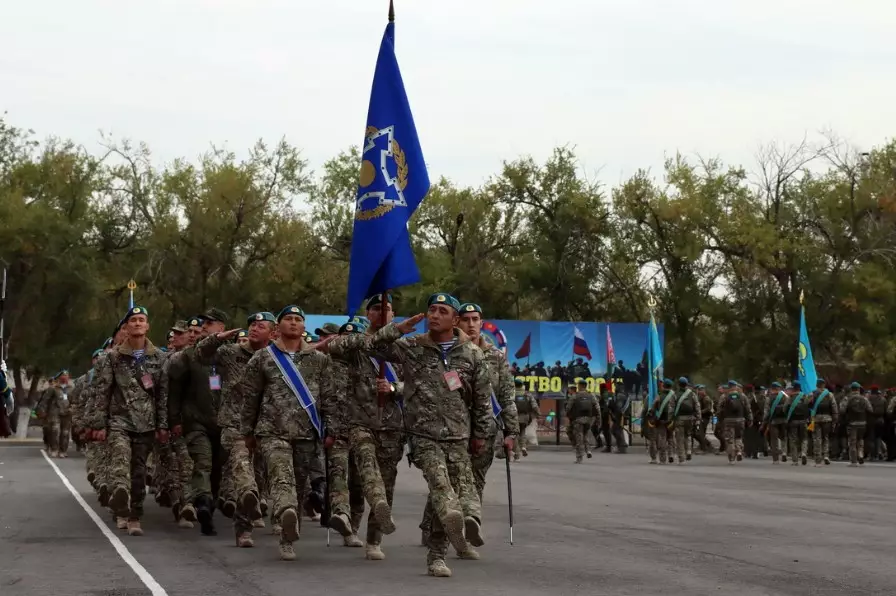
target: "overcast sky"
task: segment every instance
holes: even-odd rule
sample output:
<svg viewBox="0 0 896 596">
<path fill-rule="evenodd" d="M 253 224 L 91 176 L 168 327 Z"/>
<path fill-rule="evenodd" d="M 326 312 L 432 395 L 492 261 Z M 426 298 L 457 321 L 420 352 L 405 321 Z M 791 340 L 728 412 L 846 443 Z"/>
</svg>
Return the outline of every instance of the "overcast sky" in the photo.
<svg viewBox="0 0 896 596">
<path fill-rule="evenodd" d="M 585 170 L 614 185 L 641 167 L 659 168 L 665 156 L 678 150 L 750 165 L 758 145 L 767 141 L 792 142 L 830 127 L 862 150 L 882 143 L 896 131 L 896 1 L 878 0 L 396 0 L 397 53 L 432 179 L 442 175 L 473 186 L 499 170 L 502 160 L 528 153 L 542 161 L 556 144 L 576 145 Z M 388 0 L 1 0 L 0 5 L 0 109 L 14 125 L 74 139 L 95 150 L 100 130 L 148 142 L 158 162 L 199 155 L 213 142 L 241 150 L 260 137 L 274 141 L 283 135 L 302 148 L 313 167 L 362 138 L 374 65 L 387 14 Z"/>
</svg>

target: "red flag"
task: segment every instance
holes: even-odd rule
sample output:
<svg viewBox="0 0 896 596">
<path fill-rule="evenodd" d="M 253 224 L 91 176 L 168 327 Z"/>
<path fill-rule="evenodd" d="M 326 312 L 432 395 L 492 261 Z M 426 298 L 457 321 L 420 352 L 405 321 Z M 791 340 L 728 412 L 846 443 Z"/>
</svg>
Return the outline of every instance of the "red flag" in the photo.
<svg viewBox="0 0 896 596">
<path fill-rule="evenodd" d="M 529 358 L 531 351 L 531 331 L 527 336 L 522 345 L 515 354 L 515 359 Z"/>
<path fill-rule="evenodd" d="M 606 325 L 606 340 L 607 356 L 607 360 L 608 366 L 616 363 L 616 359 L 611 337 L 609 325 Z"/>
</svg>

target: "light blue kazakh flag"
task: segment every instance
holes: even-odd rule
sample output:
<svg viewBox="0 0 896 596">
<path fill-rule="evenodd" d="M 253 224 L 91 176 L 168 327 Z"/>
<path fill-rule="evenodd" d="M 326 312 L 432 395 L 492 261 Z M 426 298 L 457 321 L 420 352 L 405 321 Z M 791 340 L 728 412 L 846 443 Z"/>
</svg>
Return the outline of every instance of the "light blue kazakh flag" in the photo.
<svg viewBox="0 0 896 596">
<path fill-rule="evenodd" d="M 390 19 L 381 42 L 373 82 L 363 146 L 356 206 L 347 297 L 347 314 L 351 317 L 366 297 L 420 281 L 420 276 L 412 250 L 407 225 L 411 217 L 430 189 L 430 181 L 395 53 L 393 13 L 390 9 Z"/>
<path fill-rule="evenodd" d="M 805 307 L 801 305 L 801 313 L 800 328 L 798 350 L 798 380 L 804 393 L 810 393 L 815 390 L 817 379 L 818 379 L 806 324 Z"/>
<path fill-rule="evenodd" d="M 648 329 L 648 369 L 649 373 L 648 388 L 648 408 L 652 406 L 658 395 L 658 379 L 662 376 L 663 356 L 656 323 L 652 312 Z"/>
</svg>

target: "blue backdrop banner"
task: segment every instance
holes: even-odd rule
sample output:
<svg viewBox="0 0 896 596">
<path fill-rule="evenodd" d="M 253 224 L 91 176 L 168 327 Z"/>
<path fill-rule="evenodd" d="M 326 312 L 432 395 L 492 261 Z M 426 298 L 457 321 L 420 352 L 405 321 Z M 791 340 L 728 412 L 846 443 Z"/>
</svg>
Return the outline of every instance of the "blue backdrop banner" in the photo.
<svg viewBox="0 0 896 596">
<path fill-rule="evenodd" d="M 591 379 L 603 379 L 608 371 L 608 333 L 616 361 L 613 369 L 617 371 L 617 382 L 627 376 L 625 383 L 627 387 L 635 384 L 637 367 L 644 357 L 648 338 L 648 323 L 562 322 L 554 322 L 507 320 L 486 320 L 483 325 L 483 333 L 507 354 L 508 361 L 520 371 L 518 376 L 533 377 L 527 380 L 531 390 L 547 394 L 558 393 L 557 387 L 562 386 L 559 381 L 548 382 L 540 381 L 534 377 L 553 377 L 549 370 L 559 362 L 564 369 L 572 361 L 582 358 L 582 364 L 587 365 L 587 377 Z M 326 322 L 343 323 L 346 319 L 345 315 L 306 315 L 306 329 L 312 333 Z M 545 374 L 533 375 L 533 369 L 540 363 L 545 369 Z M 664 325 L 657 325 L 661 345 L 664 344 Z M 579 342 L 575 342 L 576 330 L 580 336 Z M 419 332 L 425 329 L 425 323 L 418 327 Z M 590 353 L 591 359 L 585 358 L 584 353 Z M 528 367 L 527 375 L 521 372 Z M 582 349 L 582 341 L 588 349 Z M 563 383 L 570 381 L 564 376 Z M 594 386 L 593 380 L 588 386 Z"/>
</svg>

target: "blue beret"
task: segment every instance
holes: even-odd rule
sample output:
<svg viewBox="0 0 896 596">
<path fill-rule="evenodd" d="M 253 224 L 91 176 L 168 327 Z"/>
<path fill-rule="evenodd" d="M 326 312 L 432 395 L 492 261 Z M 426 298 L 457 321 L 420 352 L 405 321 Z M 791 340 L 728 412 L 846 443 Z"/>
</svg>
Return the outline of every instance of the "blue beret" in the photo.
<svg viewBox="0 0 896 596">
<path fill-rule="evenodd" d="M 281 310 L 276 319 L 278 324 L 284 316 L 289 315 L 296 315 L 301 316 L 304 321 L 305 317 L 305 312 L 299 307 L 295 305 L 288 305 Z"/>
<path fill-rule="evenodd" d="M 695 387 L 697 389 L 705 389 L 705 385 L 701 384 L 697 384 Z"/>
<path fill-rule="evenodd" d="M 850 388 L 854 390 L 858 390 L 862 388 L 861 387 L 860 383 L 854 381 L 854 382 L 851 383 Z"/>
<path fill-rule="evenodd" d="M 764 386 L 759 386 L 758 390 L 759 389 L 761 391 L 765 391 L 766 389 L 766 387 Z"/>
<path fill-rule="evenodd" d="M 467 313 L 477 313 L 482 314 L 482 308 L 478 304 L 472 303 L 465 303 L 461 305 L 459 310 L 462 314 Z"/>
<path fill-rule="evenodd" d="M 122 320 L 122 324 L 127 322 L 130 318 L 136 315 L 144 315 L 148 320 L 149 314 L 148 310 L 142 306 L 133 306 L 126 314 Z"/>
<path fill-rule="evenodd" d="M 383 294 L 375 294 L 367 299 L 365 303 L 365 310 L 369 310 L 373 307 L 382 304 L 383 300 Z M 386 302 L 389 304 L 393 304 L 393 298 L 391 294 L 387 293 L 385 295 Z"/>
<path fill-rule="evenodd" d="M 353 316 L 349 322 L 350 322 L 362 325 L 366 327 L 370 327 L 370 321 L 367 317 L 363 316 Z"/>
<path fill-rule="evenodd" d="M 673 385 L 673 381 L 669 378 L 664 378 L 661 382 L 665 385 Z"/>
<path fill-rule="evenodd" d="M 678 379 L 679 384 L 688 384 L 689 382 L 688 378 L 683 376 Z"/>
<path fill-rule="evenodd" d="M 267 321 L 273 323 L 278 322 L 274 315 L 270 312 L 266 311 L 262 311 L 251 315 L 247 319 L 247 325 L 251 325 L 253 322 L 260 321 Z"/>
<path fill-rule="evenodd" d="M 451 307 L 456 311 L 460 311 L 460 305 L 458 300 L 451 295 L 443 292 L 439 292 L 431 295 L 428 300 L 427 307 L 431 306 L 434 304 L 443 304 Z"/>
<path fill-rule="evenodd" d="M 792 388 L 797 389 L 801 389 L 801 383 L 798 381 L 793 381 L 791 384 Z"/>
<path fill-rule="evenodd" d="M 781 388 L 782 386 L 779 382 L 775 381 L 776 382 L 771 383 L 771 387 L 774 388 Z"/>
<path fill-rule="evenodd" d="M 96 349 L 98 350 L 94 350 L 91 356 L 92 359 L 97 357 L 103 354 L 103 349 Z"/>
<path fill-rule="evenodd" d="M 733 380 L 729 380 L 727 384 L 730 387 L 735 387 L 738 385 L 737 381 Z"/>
<path fill-rule="evenodd" d="M 237 338 L 239 339 L 248 337 L 248 331 L 243 329 L 241 329 L 237 334 Z"/>
<path fill-rule="evenodd" d="M 112 345 L 112 344 L 114 340 L 111 336 L 105 340 L 101 349 L 104 350 Z"/>
<path fill-rule="evenodd" d="M 367 330 L 365 327 L 356 323 L 349 322 L 344 324 L 340 327 L 338 332 L 341 334 L 344 333 L 363 333 Z"/>
<path fill-rule="evenodd" d="M 821 387 L 826 385 L 826 381 L 822 378 L 819 378 L 816 383 L 817 388 L 818 387 Z"/>
<path fill-rule="evenodd" d="M 188 326 L 191 327 L 202 326 L 203 322 L 203 318 L 199 316 L 195 316 L 188 320 Z"/>
</svg>

